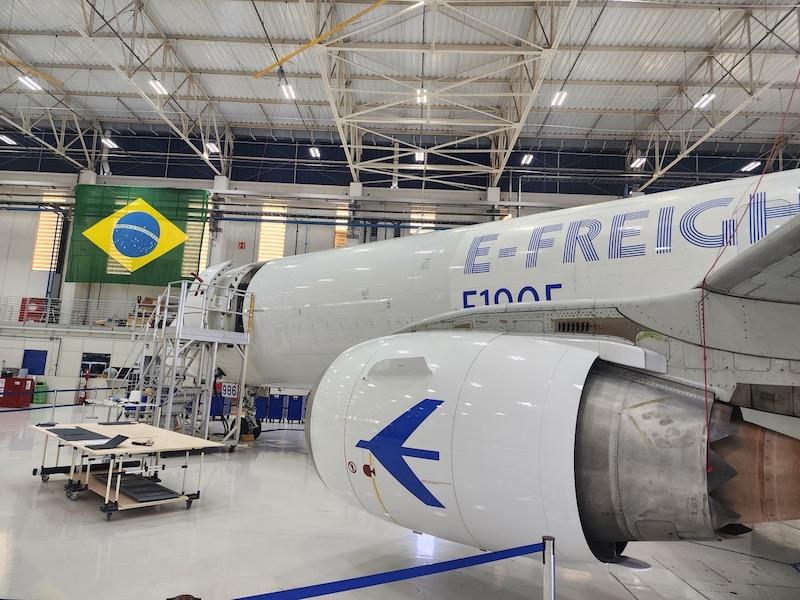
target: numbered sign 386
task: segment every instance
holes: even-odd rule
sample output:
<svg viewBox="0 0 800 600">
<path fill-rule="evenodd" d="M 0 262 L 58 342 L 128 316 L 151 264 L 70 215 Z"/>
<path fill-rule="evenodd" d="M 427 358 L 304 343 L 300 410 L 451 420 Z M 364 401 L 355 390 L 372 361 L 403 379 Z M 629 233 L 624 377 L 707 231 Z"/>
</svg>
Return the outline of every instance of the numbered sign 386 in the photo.
<svg viewBox="0 0 800 600">
<path fill-rule="evenodd" d="M 238 393 L 238 384 L 234 383 L 222 383 L 221 388 L 221 393 L 224 398 L 237 398 L 239 394 Z"/>
</svg>

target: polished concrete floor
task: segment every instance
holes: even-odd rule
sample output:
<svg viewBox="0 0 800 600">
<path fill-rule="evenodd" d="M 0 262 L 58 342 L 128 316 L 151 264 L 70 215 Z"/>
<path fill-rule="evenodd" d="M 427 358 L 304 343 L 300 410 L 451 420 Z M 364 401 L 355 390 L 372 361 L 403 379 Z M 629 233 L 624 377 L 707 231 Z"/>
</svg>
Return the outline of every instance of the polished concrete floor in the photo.
<svg viewBox="0 0 800 600">
<path fill-rule="evenodd" d="M 473 555 L 477 550 L 410 532 L 349 507 L 322 486 L 307 456 L 301 430 L 266 431 L 254 447 L 209 457 L 205 462 L 203 496 L 189 511 L 180 506 L 122 512 L 109 523 L 98 510 L 99 498 L 89 493 L 74 502 L 67 501 L 57 475 L 45 484 L 30 474 L 41 457 L 41 438 L 27 426 L 50 417 L 48 411 L 0 412 L 0 598 L 25 600 L 66 599 L 163 599 L 187 592 L 207 600 L 236 598 Z M 559 569 L 559 599 L 718 600 L 800 600 L 800 552 L 800 522 L 766 525 L 739 539 L 716 543 L 631 544 L 628 554 L 653 564 L 646 572 L 617 567 L 590 573 Z M 523 557 L 334 596 L 351 599 L 474 599 L 525 600 L 541 597 L 539 560 Z M 79 409 L 60 408 L 57 419 L 63 423 L 79 419 Z"/>
</svg>

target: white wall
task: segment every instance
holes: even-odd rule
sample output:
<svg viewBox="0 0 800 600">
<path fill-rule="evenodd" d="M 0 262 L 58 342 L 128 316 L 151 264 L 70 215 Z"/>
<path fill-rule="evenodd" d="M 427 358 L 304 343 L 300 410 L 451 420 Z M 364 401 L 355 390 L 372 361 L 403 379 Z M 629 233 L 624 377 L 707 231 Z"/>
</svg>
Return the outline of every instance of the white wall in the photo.
<svg viewBox="0 0 800 600">
<path fill-rule="evenodd" d="M 0 297 L 44 297 L 47 289 L 48 271 L 31 271 L 33 252 L 39 212 L 1 211 L 0 216 Z"/>
<path fill-rule="evenodd" d="M 32 272 L 30 268 L 38 213 L 0 211 L 0 296 L 40 297 L 46 294 L 48 272 Z M 374 216 L 385 210 L 397 211 L 393 218 L 408 216 L 411 206 L 440 207 L 440 211 L 454 212 L 457 221 L 459 212 L 481 215 L 488 209 L 485 191 L 433 190 L 391 190 L 387 188 L 365 188 L 358 202 L 361 206 L 360 215 Z M 268 196 L 279 202 L 285 201 L 302 211 L 306 207 L 312 214 L 333 216 L 337 205 L 350 200 L 348 187 L 241 182 L 231 181 L 230 189 L 253 192 L 259 199 Z M 232 260 L 236 266 L 257 261 L 261 224 L 255 221 L 221 221 L 223 232 L 212 244 L 222 244 L 224 260 Z M 163 288 L 117 284 L 85 284 L 63 283 L 61 298 L 84 300 L 134 302 L 138 296 L 156 297 Z M 286 256 L 328 249 L 334 246 L 334 227 L 323 225 L 287 224 L 284 251 Z M 540 194 L 522 194 L 520 215 L 607 200 L 608 196 Z M 127 177 L 97 177 L 97 184 L 211 189 L 214 183 L 210 180 Z M 4 171 L 1 176 L 3 180 L 46 183 L 68 196 L 78 175 Z M 500 201 L 516 203 L 518 199 L 516 193 L 502 192 Z M 236 203 L 260 202 L 250 196 L 234 197 Z M 475 222 L 476 216 L 463 216 L 464 222 Z M 27 195 L 39 188 L 22 188 Z"/>
<path fill-rule="evenodd" d="M 47 351 L 45 375 L 37 377 L 37 381 L 44 381 L 50 389 L 61 389 L 76 388 L 79 382 L 80 366 L 84 351 L 90 353 L 111 354 L 111 367 L 131 366 L 125 364 L 135 347 L 136 343 L 126 338 L 114 339 L 100 334 L 91 336 L 78 336 L 67 334 L 51 337 L 35 337 L 4 330 L 0 339 L 0 365 L 11 368 L 21 368 L 24 349 L 43 350 Z M 62 400 L 59 396 L 59 402 L 71 402 L 73 398 L 66 396 Z"/>
<path fill-rule="evenodd" d="M 221 224 L 222 232 L 221 239 L 224 246 L 224 260 L 232 260 L 235 266 L 240 266 L 254 262 L 258 260 L 259 223 L 248 221 L 244 222 L 234 221 L 223 221 Z M 244 243 L 244 248 L 239 248 L 240 243 Z"/>
<path fill-rule="evenodd" d="M 287 224 L 284 251 L 284 256 L 289 256 L 330 249 L 334 247 L 334 227 L 323 225 Z"/>
</svg>

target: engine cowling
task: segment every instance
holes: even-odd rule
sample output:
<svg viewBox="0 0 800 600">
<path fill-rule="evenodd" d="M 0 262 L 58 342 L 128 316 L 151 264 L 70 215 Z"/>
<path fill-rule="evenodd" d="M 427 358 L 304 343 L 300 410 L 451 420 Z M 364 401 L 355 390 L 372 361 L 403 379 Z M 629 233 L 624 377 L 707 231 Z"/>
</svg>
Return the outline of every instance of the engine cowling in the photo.
<svg viewBox="0 0 800 600">
<path fill-rule="evenodd" d="M 714 499 L 745 463 L 756 461 L 732 450 L 725 453 L 732 466 L 715 453 L 713 445 L 731 439 L 742 427 L 727 406 L 714 407 L 707 427 L 705 399 L 697 391 L 604 363 L 593 350 L 539 338 L 479 331 L 435 331 L 390 336 L 360 344 L 346 351 L 331 364 L 313 393 L 306 432 L 316 467 L 326 485 L 360 508 L 404 527 L 484 549 L 500 549 L 531 544 L 545 535 L 555 535 L 560 558 L 576 563 L 619 561 L 626 542 L 633 540 L 710 539 L 738 521 L 737 507 Z M 784 449 L 795 457 L 800 456 L 797 445 L 784 441 Z M 785 472 L 781 481 L 796 480 L 796 473 Z"/>
</svg>

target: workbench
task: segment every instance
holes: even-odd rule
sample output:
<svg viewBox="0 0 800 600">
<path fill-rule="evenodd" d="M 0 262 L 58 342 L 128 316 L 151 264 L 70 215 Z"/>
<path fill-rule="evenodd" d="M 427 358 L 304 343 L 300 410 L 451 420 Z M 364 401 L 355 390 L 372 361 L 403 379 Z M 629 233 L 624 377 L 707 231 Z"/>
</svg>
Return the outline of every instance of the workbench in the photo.
<svg viewBox="0 0 800 600">
<path fill-rule="evenodd" d="M 81 492 L 90 491 L 104 499 L 100 509 L 110 521 L 114 512 L 171 503 L 184 503 L 187 509 L 191 507 L 193 501 L 199 499 L 204 456 L 207 451 L 225 449 L 223 444 L 136 422 L 92 423 L 83 422 L 78 424 L 43 424 L 30 426 L 44 435 L 44 445 L 41 466 L 33 469 L 33 474 L 46 483 L 53 474 L 64 474 L 68 477 L 64 489 L 68 499 L 77 500 Z M 162 486 L 160 475 L 169 470 L 179 470 L 180 492 Z M 199 457 L 196 491 L 190 492 L 186 489 L 190 462 L 192 457 Z M 104 449 L 91 447 L 120 435 L 128 437 L 117 447 Z M 54 442 L 56 446 L 54 462 L 48 466 L 48 445 Z M 165 455 L 182 458 L 181 464 L 168 464 L 164 461 Z M 89 437 L 96 434 L 96 439 L 67 439 L 74 432 Z M 69 464 L 60 464 L 62 447 L 69 456 Z M 147 443 L 151 445 L 137 445 L 132 442 Z"/>
</svg>

